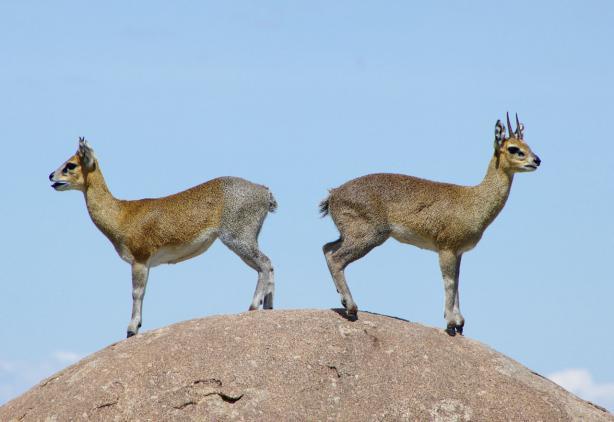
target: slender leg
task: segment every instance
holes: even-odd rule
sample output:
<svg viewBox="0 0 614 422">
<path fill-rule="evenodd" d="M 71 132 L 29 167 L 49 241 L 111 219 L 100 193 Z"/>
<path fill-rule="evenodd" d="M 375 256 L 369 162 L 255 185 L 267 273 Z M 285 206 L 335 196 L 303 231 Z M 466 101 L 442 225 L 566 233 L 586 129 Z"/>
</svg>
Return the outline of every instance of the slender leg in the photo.
<svg viewBox="0 0 614 422">
<path fill-rule="evenodd" d="M 381 245 L 388 237 L 387 231 L 369 230 L 364 230 L 369 227 L 362 227 L 361 231 L 348 236 L 347 234 L 337 241 L 326 244 L 323 248 L 328 267 L 335 284 L 337 291 L 341 297 L 341 303 L 345 308 L 349 316 L 356 316 L 357 312 L 357 306 L 353 299 L 346 280 L 344 273 L 345 268 L 351 263 L 363 257 L 375 247 Z"/>
<path fill-rule="evenodd" d="M 220 240 L 230 249 L 238 255 L 245 263 L 258 272 L 258 280 L 255 292 L 249 310 L 257 310 L 262 303 L 265 309 L 273 309 L 274 284 L 273 269 L 270 259 L 259 250 L 257 242 L 254 236 L 245 236 L 237 237 L 227 233 L 220 235 Z"/>
<path fill-rule="evenodd" d="M 263 303 L 263 309 L 273 309 L 274 287 L 274 270 L 270 260 L 268 257 L 258 250 L 256 250 L 252 257 L 242 259 L 246 262 L 251 261 L 255 264 L 249 265 L 258 271 L 258 280 L 256 290 L 250 306 L 250 310 L 258 309 L 259 305 Z"/>
<path fill-rule="evenodd" d="M 461 256 L 451 251 L 440 251 L 439 256 L 440 266 L 443 278 L 445 298 L 444 301 L 444 317 L 447 323 L 447 330 L 448 334 L 453 335 L 457 333 L 462 334 L 464 325 L 464 319 L 460 312 L 458 295 L 459 275 L 460 270 Z"/>
<path fill-rule="evenodd" d="M 270 273 L 265 290 L 265 294 L 263 302 L 263 309 L 273 309 L 274 289 L 275 291 L 274 278 L 274 273 L 273 268 L 269 260 L 270 269 Z"/>
<path fill-rule="evenodd" d="M 327 243 L 323 246 L 323 250 L 328 267 L 331 273 L 331 275 L 333 270 L 331 268 L 330 255 L 336 251 L 337 251 L 342 242 L 340 238 L 336 241 Z M 338 288 L 337 283 L 335 279 L 333 278 L 334 280 L 337 293 L 340 293 L 339 286 Z"/>
<path fill-rule="evenodd" d="M 456 291 L 453 312 L 457 317 L 460 321 L 460 325 L 456 325 L 456 330 L 459 334 L 463 334 L 464 323 L 464 319 L 460 312 L 459 288 L 460 280 L 460 269 L 462 254 L 457 257 L 456 280 Z"/>
<path fill-rule="evenodd" d="M 339 240 L 325 244 L 323 249 L 327 264 L 335 285 L 336 291 L 340 294 L 342 306 L 347 310 L 348 315 L 355 316 L 357 312 L 357 306 L 353 299 L 345 278 L 342 266 L 335 261 L 332 256 L 338 250 L 341 245 L 341 238 Z"/>
<path fill-rule="evenodd" d="M 127 338 L 137 334 L 142 322 L 142 304 L 148 278 L 149 268 L 147 265 L 136 262 L 132 263 L 132 294 L 133 298 L 132 317 L 127 329 Z"/>
</svg>

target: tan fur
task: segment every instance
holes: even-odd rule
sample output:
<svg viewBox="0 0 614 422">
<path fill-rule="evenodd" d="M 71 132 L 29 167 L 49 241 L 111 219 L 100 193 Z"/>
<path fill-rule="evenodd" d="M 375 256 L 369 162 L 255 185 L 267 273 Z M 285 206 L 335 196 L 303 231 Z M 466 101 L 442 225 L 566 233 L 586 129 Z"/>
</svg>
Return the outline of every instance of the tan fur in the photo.
<svg viewBox="0 0 614 422">
<path fill-rule="evenodd" d="M 118 251 L 130 252 L 134 259 L 140 262 L 147 262 L 161 247 L 185 244 L 193 241 L 203 230 L 216 228 L 220 226 L 222 211 L 224 205 L 221 179 L 215 179 L 176 194 L 160 198 L 129 201 L 116 199 L 109 193 L 101 173 L 96 171 L 88 175 L 88 188 L 86 192 L 86 202 L 93 222 L 111 241 Z"/>
<path fill-rule="evenodd" d="M 355 314 L 357 309 L 346 284 L 343 270 L 350 263 L 360 258 L 390 237 L 423 248 L 439 252 L 440 263 L 446 286 L 446 318 L 450 326 L 461 332 L 464 321 L 458 309 L 458 276 L 461 254 L 471 249 L 478 243 L 484 231 L 496 217 L 507 201 L 515 173 L 535 170 L 540 165 L 540 160 L 522 139 L 523 126 L 519 123 L 516 132 L 505 138 L 505 128 L 497 121 L 495 153 L 488 166 L 486 175 L 481 183 L 475 186 L 463 186 L 437 182 L 399 174 L 372 174 L 354 179 L 331 191 L 329 198 L 321 203 L 323 214 L 329 213 L 340 232 L 340 239 L 325 245 L 324 250 L 328 265 L 343 303 L 350 314 Z M 457 297 L 448 297 L 451 291 Z"/>
<path fill-rule="evenodd" d="M 258 271 L 258 284 L 249 309 L 257 309 L 261 304 L 267 309 L 272 309 L 274 288 L 273 268 L 269 259 L 259 250 L 257 238 L 267 213 L 275 210 L 276 202 L 268 188 L 236 177 L 224 177 L 215 179 L 170 196 L 155 199 L 121 200 L 114 198 L 106 184 L 97 159 L 88 143 L 81 137 L 78 151 L 49 177 L 55 190 L 80 190 L 84 195 L 88 211 L 93 222 L 111 242 L 122 259 L 132 264 L 133 298 L 132 320 L 128 328 L 128 336 L 136 334 L 141 324 L 141 307 L 150 267 L 165 263 L 174 264 L 201 254 L 218 238 L 248 265 Z"/>
<path fill-rule="evenodd" d="M 470 187 L 436 182 L 399 174 L 374 174 L 355 179 L 332 191 L 329 198 L 331 217 L 336 221 L 344 225 L 345 215 L 350 215 L 349 219 L 366 219 L 388 227 L 394 233 L 393 226 L 401 227 L 415 234 L 433 246 L 426 249 L 460 251 L 470 250 L 479 241 L 484 230 L 492 222 L 507 200 L 513 176 L 501 168 L 495 169 L 495 157 L 490 162 L 488 174 L 480 185 Z"/>
<path fill-rule="evenodd" d="M 82 181 L 82 188 L 89 213 L 95 225 L 106 235 L 123 258 L 130 262 L 134 260 L 145 264 L 161 247 L 191 243 L 203 230 L 219 228 L 224 202 L 221 179 L 216 179 L 172 195 L 156 199 L 122 200 L 116 199 L 109 191 L 96 159 L 94 171 L 81 172 L 73 177 L 78 181 Z M 76 154 L 66 162 L 74 162 L 79 164 L 79 170 L 84 168 L 80 156 Z"/>
</svg>

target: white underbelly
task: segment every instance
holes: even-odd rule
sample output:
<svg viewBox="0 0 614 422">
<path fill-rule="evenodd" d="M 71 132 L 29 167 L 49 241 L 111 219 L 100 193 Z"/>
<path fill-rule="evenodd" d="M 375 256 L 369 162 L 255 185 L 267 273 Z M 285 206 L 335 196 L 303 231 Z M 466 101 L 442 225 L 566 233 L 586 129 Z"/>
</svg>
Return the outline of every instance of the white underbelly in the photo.
<svg viewBox="0 0 614 422">
<path fill-rule="evenodd" d="M 217 230 L 213 229 L 209 229 L 204 231 L 196 238 L 190 242 L 184 244 L 161 247 L 150 259 L 149 266 L 152 267 L 162 264 L 174 264 L 186 260 L 204 253 L 211 245 L 217 237 Z"/>
<path fill-rule="evenodd" d="M 422 249 L 426 249 L 434 251 L 438 251 L 434 243 L 431 239 L 423 237 L 402 226 L 393 226 L 391 236 L 392 237 L 400 242 L 409 244 L 413 245 Z"/>
</svg>

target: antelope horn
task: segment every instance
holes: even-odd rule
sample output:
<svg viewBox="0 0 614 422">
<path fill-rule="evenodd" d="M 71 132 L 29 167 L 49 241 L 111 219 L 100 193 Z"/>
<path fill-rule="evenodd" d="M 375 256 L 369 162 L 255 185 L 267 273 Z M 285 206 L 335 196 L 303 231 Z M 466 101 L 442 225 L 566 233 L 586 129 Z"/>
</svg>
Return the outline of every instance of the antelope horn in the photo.
<svg viewBox="0 0 614 422">
<path fill-rule="evenodd" d="M 509 112 L 506 112 L 506 114 L 508 130 L 509 137 L 513 137 L 512 125 L 511 124 L 509 116 Z"/>
<path fill-rule="evenodd" d="M 520 122 L 519 121 L 517 113 L 516 115 L 517 127 L 518 135 L 519 139 L 523 139 L 524 135 L 524 125 Z"/>
<path fill-rule="evenodd" d="M 519 121 L 519 119 L 517 113 L 515 114 L 516 122 L 516 134 L 518 139 L 522 139 L 521 125 Z"/>
</svg>

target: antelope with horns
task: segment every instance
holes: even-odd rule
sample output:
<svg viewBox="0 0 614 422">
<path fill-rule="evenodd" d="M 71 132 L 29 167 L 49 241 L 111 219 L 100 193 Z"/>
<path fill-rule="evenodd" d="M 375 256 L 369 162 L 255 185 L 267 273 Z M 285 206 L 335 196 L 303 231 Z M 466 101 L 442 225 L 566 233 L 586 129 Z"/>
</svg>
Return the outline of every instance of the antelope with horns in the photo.
<svg viewBox="0 0 614 422">
<path fill-rule="evenodd" d="M 484 231 L 500 212 L 507 200 L 515 173 L 534 171 L 542 162 L 524 141 L 524 126 L 516 119 L 516 130 L 512 132 L 508 113 L 507 122 L 509 137 L 505 133 L 505 127 L 499 120 L 495 124 L 494 153 L 482 182 L 476 186 L 465 186 L 436 182 L 399 174 L 372 174 L 354 179 L 331 191 L 327 199 L 321 202 L 320 207 L 323 217 L 329 213 L 340 233 L 340 239 L 324 245 L 323 250 L 331 274 L 342 303 L 350 317 L 356 317 L 357 308 L 346 282 L 344 271 L 348 264 L 359 259 L 391 237 L 401 242 L 437 252 L 443 278 L 445 295 L 444 312 L 448 335 L 463 334 L 464 319 L 460 311 L 458 287 L 460 266 L 462 254 L 476 246 Z"/>
<path fill-rule="evenodd" d="M 174 264 L 202 254 L 218 238 L 247 264 L 258 272 L 257 286 L 249 310 L 256 310 L 262 304 L 264 309 L 272 309 L 274 289 L 273 269 L 270 259 L 259 250 L 257 239 L 266 216 L 277 207 L 276 201 L 267 187 L 234 177 L 217 178 L 176 194 L 157 199 L 119 200 L 114 197 L 107 187 L 97 159 L 93 150 L 84 138 L 80 138 L 77 152 L 48 177 L 56 191 L 78 190 L 83 192 L 90 217 L 98 228 L 112 243 L 120 257 L 131 265 L 133 302 L 131 319 L 127 329 L 127 337 L 134 336 L 142 325 L 142 304 L 150 268 L 160 264 Z"/>
</svg>

